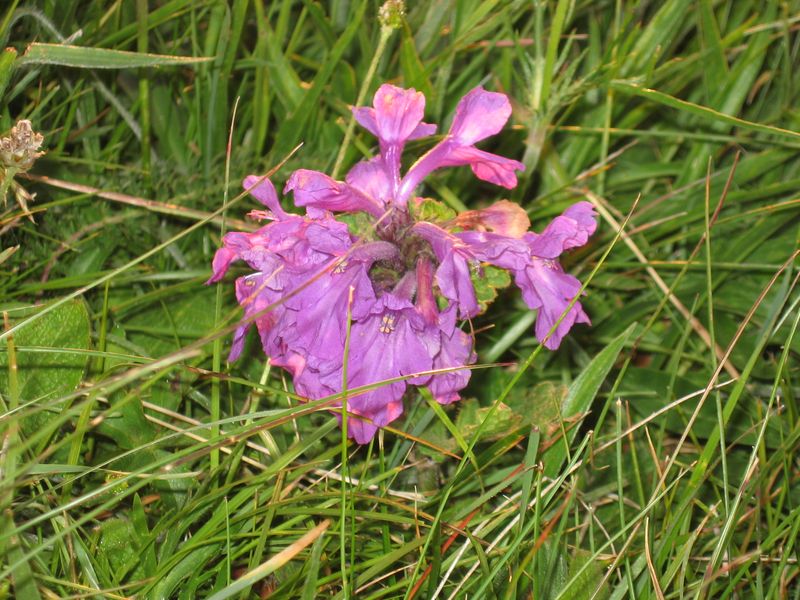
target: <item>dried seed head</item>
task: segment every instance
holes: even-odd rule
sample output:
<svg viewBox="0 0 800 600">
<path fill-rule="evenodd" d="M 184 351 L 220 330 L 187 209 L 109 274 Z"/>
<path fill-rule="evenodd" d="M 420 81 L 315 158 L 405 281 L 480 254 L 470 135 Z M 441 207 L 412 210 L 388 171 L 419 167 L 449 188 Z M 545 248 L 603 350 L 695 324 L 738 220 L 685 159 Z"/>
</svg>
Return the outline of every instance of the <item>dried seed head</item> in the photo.
<svg viewBox="0 0 800 600">
<path fill-rule="evenodd" d="M 34 131 L 29 120 L 20 120 L 11 130 L 8 134 L 0 138 L 0 166 L 7 168 L 12 168 L 18 171 L 26 171 L 32 167 L 37 158 L 43 155 L 44 151 L 39 151 L 44 139 L 41 134 Z"/>
</svg>

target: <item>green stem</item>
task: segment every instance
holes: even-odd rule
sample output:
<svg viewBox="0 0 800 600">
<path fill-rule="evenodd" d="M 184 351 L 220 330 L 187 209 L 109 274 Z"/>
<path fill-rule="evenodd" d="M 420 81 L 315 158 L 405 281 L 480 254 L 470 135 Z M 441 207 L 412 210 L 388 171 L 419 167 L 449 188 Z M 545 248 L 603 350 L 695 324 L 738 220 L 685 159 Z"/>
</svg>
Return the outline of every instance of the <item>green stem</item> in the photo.
<svg viewBox="0 0 800 600">
<path fill-rule="evenodd" d="M 340 559 L 342 582 L 342 589 L 345 600 L 349 599 L 349 590 L 346 572 L 347 562 L 346 533 L 347 529 L 347 488 L 349 481 L 349 472 L 347 451 L 348 447 L 347 441 L 348 431 L 347 396 L 347 386 L 349 355 L 351 337 L 352 309 L 354 287 L 351 286 L 349 292 L 345 345 L 343 359 L 342 382 L 342 397 L 341 450 L 342 472 L 340 508 Z"/>
<path fill-rule="evenodd" d="M 381 26 L 380 35 L 377 47 L 358 95 L 355 106 L 362 106 L 380 60 L 385 50 L 394 28 L 387 26 Z M 351 114 L 342 144 L 340 148 L 331 174 L 332 178 L 336 179 L 345 157 L 346 150 L 350 143 L 355 127 L 355 118 Z"/>
<path fill-rule="evenodd" d="M 139 84 L 140 115 L 141 135 L 142 167 L 147 182 L 148 190 L 152 190 L 151 155 L 151 145 L 150 141 L 151 129 L 151 121 L 149 91 L 149 79 L 146 73 L 140 71 Z M 137 20 L 137 52 L 148 53 L 148 33 L 147 20 L 149 11 L 148 0 L 137 0 L 136 6 Z"/>
</svg>

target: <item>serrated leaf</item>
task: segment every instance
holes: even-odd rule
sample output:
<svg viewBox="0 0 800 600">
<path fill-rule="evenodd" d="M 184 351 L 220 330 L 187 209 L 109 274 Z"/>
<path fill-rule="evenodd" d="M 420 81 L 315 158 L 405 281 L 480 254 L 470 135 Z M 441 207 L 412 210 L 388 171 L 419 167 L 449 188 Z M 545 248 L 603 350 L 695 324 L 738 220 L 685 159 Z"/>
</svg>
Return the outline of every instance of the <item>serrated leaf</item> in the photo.
<svg viewBox="0 0 800 600">
<path fill-rule="evenodd" d="M 498 291 L 510 285 L 511 281 L 510 275 L 503 269 L 488 264 L 482 266 L 476 271 L 471 272 L 471 277 L 481 312 L 485 311 L 490 303 L 497 297 Z"/>
<path fill-rule="evenodd" d="M 431 198 L 423 198 L 416 202 L 410 202 L 408 206 L 413 219 L 416 221 L 424 221 L 432 223 L 443 223 L 455 219 L 457 213 L 451 208 L 445 204 Z"/>
</svg>

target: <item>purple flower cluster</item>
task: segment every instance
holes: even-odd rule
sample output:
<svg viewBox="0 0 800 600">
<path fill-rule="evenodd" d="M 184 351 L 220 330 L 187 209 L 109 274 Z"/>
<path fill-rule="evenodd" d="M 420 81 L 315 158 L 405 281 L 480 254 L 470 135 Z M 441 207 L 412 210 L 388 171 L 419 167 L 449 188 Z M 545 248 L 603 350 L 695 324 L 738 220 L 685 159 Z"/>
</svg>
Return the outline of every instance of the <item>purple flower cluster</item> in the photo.
<svg viewBox="0 0 800 600">
<path fill-rule="evenodd" d="M 426 98 L 418 91 L 383 84 L 374 95 L 373 107 L 354 108 L 355 120 L 379 139 L 380 155 L 353 167 L 343 182 L 304 168 L 292 173 L 283 193 L 293 192 L 295 205 L 305 207 L 305 216 L 287 213 L 282 209 L 271 181 L 251 175 L 243 181 L 245 188 L 268 209 L 251 213 L 271 222 L 254 233 L 229 232 L 214 258 L 212 282 L 220 281 L 233 261 L 243 260 L 255 271 L 236 280 L 236 294 L 246 318 L 235 334 L 229 360 L 240 356 L 248 328 L 254 322 L 270 362 L 291 372 L 296 392 L 314 400 L 341 392 L 344 376 L 343 360 L 350 324 L 347 387 L 375 386 L 348 399 L 349 433 L 359 444 L 370 441 L 378 429 L 398 418 L 403 412 L 402 398 L 408 385 L 426 386 L 438 402 L 445 404 L 458 400 L 471 375 L 466 366 L 474 362 L 473 339 L 459 327 L 459 320 L 469 319 L 481 311 L 474 283 L 488 264 L 511 273 L 528 306 L 538 310 L 535 334 L 547 347 L 555 350 L 574 323 L 590 323 L 579 302 L 566 310 L 581 288 L 579 281 L 564 271 L 557 260 L 564 251 L 585 244 L 597 225 L 590 203 L 575 203 L 539 233 L 530 232 L 528 216 L 519 206 L 504 200 L 482 210 L 468 211 L 451 218 L 421 220 L 417 208 L 426 201 L 413 195 L 423 178 L 440 167 L 469 165 L 478 178 L 508 188 L 515 188 L 522 163 L 477 149 L 474 144 L 501 131 L 512 111 L 506 96 L 476 87 L 459 102 L 449 133 L 401 175 L 401 157 L 407 141 L 435 134 L 436 126 L 422 122 Z M 334 212 L 354 213 L 336 220 Z M 561 320 L 550 338 L 545 336 Z"/>
</svg>

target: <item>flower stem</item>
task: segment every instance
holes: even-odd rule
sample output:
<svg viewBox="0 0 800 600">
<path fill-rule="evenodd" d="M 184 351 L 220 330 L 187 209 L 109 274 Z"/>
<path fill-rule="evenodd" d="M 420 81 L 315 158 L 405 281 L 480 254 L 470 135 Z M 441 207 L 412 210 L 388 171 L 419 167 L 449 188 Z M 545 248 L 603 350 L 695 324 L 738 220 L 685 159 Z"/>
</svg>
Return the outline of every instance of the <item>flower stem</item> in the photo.
<svg viewBox="0 0 800 600">
<path fill-rule="evenodd" d="M 356 100 L 355 106 L 360 106 L 364 104 L 366 95 L 380 60 L 386 48 L 389 39 L 394 29 L 393 27 L 384 25 L 380 30 L 380 35 L 377 47 L 372 59 Z M 355 126 L 355 118 L 351 114 L 342 144 L 340 148 L 331 174 L 332 178 L 336 179 L 345 157 L 346 150 L 352 138 Z"/>
</svg>

